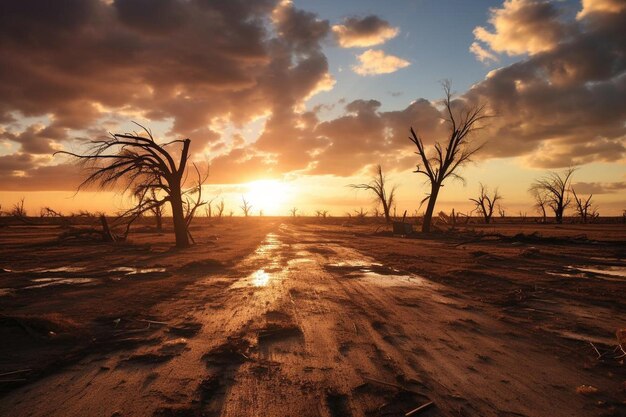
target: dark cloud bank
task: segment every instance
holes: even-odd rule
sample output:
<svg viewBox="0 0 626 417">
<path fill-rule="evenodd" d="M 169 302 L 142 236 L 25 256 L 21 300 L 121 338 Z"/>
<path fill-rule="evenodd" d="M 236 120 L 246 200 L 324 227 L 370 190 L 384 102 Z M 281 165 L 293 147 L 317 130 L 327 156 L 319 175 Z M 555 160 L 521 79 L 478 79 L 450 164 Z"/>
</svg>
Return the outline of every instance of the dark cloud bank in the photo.
<svg viewBox="0 0 626 417">
<path fill-rule="evenodd" d="M 0 140 L 17 145 L 17 152 L 0 157 L 0 190 L 72 189 L 76 176 L 71 165 L 50 165 L 50 153 L 71 143 L 71 131 L 106 132 L 104 116 L 136 114 L 153 121 L 173 120 L 171 135 L 192 137 L 195 150 L 220 149 L 224 152 L 212 161 L 212 182 L 236 182 L 293 171 L 314 174 L 351 175 L 372 162 L 407 170 L 415 161 L 405 133 L 411 125 L 418 128 L 427 143 L 446 134 L 437 103 L 418 98 L 403 110 L 382 112 L 378 101 L 365 99 L 346 104 L 343 116 L 321 123 L 316 109 L 305 111 L 302 105 L 313 94 L 333 87 L 322 45 L 337 39 L 337 29 L 315 14 L 297 9 L 290 2 L 230 0 L 117 0 L 110 2 L 95 0 L 12 0 L 0 2 Z M 567 25 L 550 31 L 545 47 L 537 47 L 537 38 L 517 63 L 494 71 L 459 97 L 459 104 L 484 102 L 496 116 L 482 134 L 489 142 L 482 157 L 526 156 L 533 166 L 552 168 L 594 161 L 616 161 L 626 157 L 626 8 L 592 8 L 567 21 L 553 3 L 539 2 L 549 19 L 540 25 Z M 269 115 L 261 134 L 253 144 L 222 137 L 211 122 L 220 117 L 240 126 L 263 115 Z M 392 26 L 377 17 L 341 22 L 353 41 L 360 35 L 391 34 Z M 48 116 L 49 123 L 16 129 L 14 119 L 25 116 Z M 532 18 L 545 19 L 541 13 L 521 13 L 519 22 L 507 15 L 517 25 L 534 25 Z M 498 36 L 511 36 L 494 29 L 493 36 L 482 37 L 497 52 Z M 515 6 L 529 7 L 538 2 L 515 0 Z M 517 51 L 524 50 L 523 39 L 517 39 Z"/>
</svg>

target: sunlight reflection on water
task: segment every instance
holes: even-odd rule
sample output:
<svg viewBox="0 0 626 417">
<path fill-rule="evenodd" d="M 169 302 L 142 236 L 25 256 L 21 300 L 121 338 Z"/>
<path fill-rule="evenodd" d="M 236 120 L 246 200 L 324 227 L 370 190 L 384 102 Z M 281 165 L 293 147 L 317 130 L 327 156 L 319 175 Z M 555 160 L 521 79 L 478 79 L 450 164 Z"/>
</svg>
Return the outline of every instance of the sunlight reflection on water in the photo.
<svg viewBox="0 0 626 417">
<path fill-rule="evenodd" d="M 253 277 L 253 282 L 256 287 L 265 286 L 268 284 L 270 278 L 270 274 L 269 274 L 262 269 L 261 269 L 254 272 Z"/>
</svg>

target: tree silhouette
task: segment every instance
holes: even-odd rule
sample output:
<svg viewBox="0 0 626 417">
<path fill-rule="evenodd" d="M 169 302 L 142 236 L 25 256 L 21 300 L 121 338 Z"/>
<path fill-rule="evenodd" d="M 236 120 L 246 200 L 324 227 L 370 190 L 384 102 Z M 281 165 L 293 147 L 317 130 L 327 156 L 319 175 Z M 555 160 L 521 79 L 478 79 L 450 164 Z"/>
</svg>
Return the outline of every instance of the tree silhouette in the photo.
<svg viewBox="0 0 626 417">
<path fill-rule="evenodd" d="M 132 190 L 134 195 L 138 196 L 139 203 L 128 212 L 131 216 L 138 215 L 169 202 L 172 213 L 176 246 L 182 248 L 190 246 L 189 225 L 197 208 L 205 203 L 201 201 L 201 189 L 203 181 L 198 168 L 194 165 L 198 178 L 197 184 L 188 190 L 183 189 L 189 155 L 190 139 L 176 140 L 161 144 L 156 142 L 150 130 L 136 123 L 148 137 L 135 133 L 111 134 L 111 139 L 91 141 L 91 146 L 85 155 L 60 150 L 54 154 L 65 154 L 76 158 L 91 172 L 79 186 L 79 190 L 90 184 L 96 184 L 101 188 L 113 187 L 120 182 L 126 183 L 123 191 Z M 173 145 L 180 145 L 180 154 L 177 162 L 173 153 L 168 149 Z M 195 201 L 189 197 L 194 194 L 199 194 Z"/>
<path fill-rule="evenodd" d="M 587 199 L 585 199 L 582 197 L 578 197 L 573 187 L 571 187 L 572 194 L 573 194 L 576 205 L 575 209 L 580 218 L 583 223 L 587 223 L 590 216 L 593 220 L 597 215 L 597 209 L 593 207 L 592 198 L 593 194 L 589 195 Z"/>
<path fill-rule="evenodd" d="M 222 218 L 224 213 L 225 207 L 224 201 L 222 198 L 219 203 L 216 204 L 216 206 L 217 214 L 218 218 Z"/>
<path fill-rule="evenodd" d="M 490 224 L 496 202 L 502 199 L 502 196 L 498 192 L 497 187 L 494 191 L 492 195 L 489 195 L 488 189 L 481 183 L 480 186 L 480 195 L 476 198 L 470 198 L 470 201 L 474 202 L 478 211 L 484 218 L 486 224 Z"/>
<path fill-rule="evenodd" d="M 242 196 L 242 204 L 240 207 L 245 217 L 248 217 L 251 212 L 252 208 L 252 205 L 247 201 L 243 195 Z"/>
<path fill-rule="evenodd" d="M 358 210 L 354 210 L 356 217 L 360 219 L 364 219 L 367 215 L 368 213 L 369 212 L 362 207 Z"/>
<path fill-rule="evenodd" d="M 531 186 L 529 192 L 535 197 L 536 203 L 540 198 L 546 206 L 550 207 L 555 214 L 556 223 L 562 223 L 564 210 L 568 207 L 571 201 L 568 191 L 572 176 L 577 168 L 571 167 L 562 173 L 554 172 L 550 172 L 545 176 L 535 181 Z"/>
<path fill-rule="evenodd" d="M 25 198 L 23 197 L 15 203 L 12 208 L 9 214 L 14 217 L 21 219 L 25 219 L 27 217 L 27 213 L 25 208 L 24 206 Z"/>
<path fill-rule="evenodd" d="M 534 201 L 534 209 L 542 215 L 542 223 L 546 223 L 547 214 L 546 211 L 547 203 L 545 194 L 536 189 L 531 189 L 530 192 L 533 197 Z"/>
<path fill-rule="evenodd" d="M 389 192 L 387 190 L 386 179 L 382 171 L 381 165 L 377 165 L 376 174 L 369 183 L 355 184 L 350 184 L 349 187 L 356 189 L 368 190 L 374 193 L 377 199 L 382 204 L 383 210 L 387 223 L 391 222 L 390 210 L 393 206 L 397 186 L 392 186 Z"/>
<path fill-rule="evenodd" d="M 450 83 L 446 81 L 443 85 L 445 95 L 444 105 L 447 115 L 445 120 L 450 126 L 449 135 L 445 147 L 437 141 L 434 146 L 434 151 L 429 157 L 421 139 L 411 126 L 409 139 L 415 144 L 421 163 L 418 163 L 414 172 L 426 176 L 431 188 L 430 192 L 422 202 L 428 202 L 422 226 L 422 232 L 426 233 L 430 232 L 432 217 L 439 192 L 445 180 L 451 177 L 463 181 L 465 180 L 455 172 L 470 161 L 472 157 L 483 145 L 472 146 L 471 140 L 471 133 L 479 129 L 479 122 L 489 117 L 485 112 L 485 104 L 474 105 L 459 112 L 453 111 L 453 100 Z"/>
<path fill-rule="evenodd" d="M 320 217 L 325 218 L 328 216 L 329 212 L 326 210 L 316 210 L 315 213 L 316 213 L 316 217 Z"/>
<path fill-rule="evenodd" d="M 163 229 L 162 221 L 164 212 L 164 207 L 165 201 L 160 204 L 156 203 L 160 201 L 157 195 L 157 191 L 153 188 L 147 190 L 139 188 L 134 191 L 135 197 L 139 200 L 139 204 L 135 207 L 149 206 L 148 207 L 147 211 L 151 213 L 155 219 L 156 227 L 156 231 L 162 231 Z"/>
</svg>

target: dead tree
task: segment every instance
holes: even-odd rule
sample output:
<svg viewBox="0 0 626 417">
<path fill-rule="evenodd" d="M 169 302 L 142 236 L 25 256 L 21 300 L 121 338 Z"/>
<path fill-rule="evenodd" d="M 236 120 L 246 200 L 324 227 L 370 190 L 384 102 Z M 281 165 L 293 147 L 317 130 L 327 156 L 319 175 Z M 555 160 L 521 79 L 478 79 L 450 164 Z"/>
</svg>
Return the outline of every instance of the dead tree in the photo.
<svg viewBox="0 0 626 417">
<path fill-rule="evenodd" d="M 320 217 L 325 218 L 328 216 L 328 211 L 326 210 L 316 210 L 316 217 Z"/>
<path fill-rule="evenodd" d="M 295 218 L 297 215 L 297 211 L 298 211 L 296 207 L 293 207 L 290 211 L 291 217 Z"/>
<path fill-rule="evenodd" d="M 157 195 L 157 191 L 153 188 L 146 189 L 145 187 L 141 187 L 134 190 L 134 197 L 138 200 L 138 204 L 134 207 L 140 209 L 138 216 L 140 216 L 144 213 L 141 210 L 144 206 L 148 207 L 146 211 L 150 212 L 155 219 L 156 230 L 160 232 L 163 228 L 162 221 L 164 209 L 164 202 L 159 204 L 160 200 Z"/>
<path fill-rule="evenodd" d="M 393 206 L 395 194 L 397 186 L 393 185 L 389 191 L 387 190 L 386 179 L 382 171 L 381 165 L 377 165 L 376 174 L 369 183 L 355 184 L 350 184 L 349 187 L 356 189 L 361 189 L 370 191 L 374 193 L 377 199 L 381 203 L 386 221 L 390 224 L 391 220 L 390 211 Z"/>
<path fill-rule="evenodd" d="M 494 209 L 496 202 L 502 199 L 501 195 L 498 192 L 497 187 L 494 191 L 492 195 L 489 195 L 488 189 L 481 183 L 480 186 L 480 195 L 476 198 L 470 198 L 470 201 L 474 202 L 477 210 L 482 215 L 484 219 L 486 224 L 489 224 L 491 221 Z"/>
<path fill-rule="evenodd" d="M 545 206 L 549 206 L 555 215 L 556 223 L 562 223 L 564 210 L 568 207 L 571 201 L 568 191 L 572 176 L 576 169 L 572 167 L 562 173 L 554 172 L 550 172 L 545 176 L 535 181 L 530 187 L 529 192 L 535 197 L 536 202 L 540 197 L 544 202 Z"/>
<path fill-rule="evenodd" d="M 213 216 L 213 203 L 217 197 L 217 196 L 205 203 L 205 214 L 207 218 L 211 219 Z M 215 205 L 215 206 L 217 210 L 217 205 Z"/>
<path fill-rule="evenodd" d="M 542 223 L 546 223 L 547 215 L 546 209 L 547 203 L 545 193 L 539 191 L 535 189 L 531 189 L 531 194 L 534 200 L 534 207 L 537 212 L 542 215 Z"/>
<path fill-rule="evenodd" d="M 17 220 L 25 224 L 30 224 L 33 222 L 27 217 L 27 212 L 24 206 L 24 202 L 25 200 L 23 196 L 19 201 L 14 204 L 12 208 L 7 214 Z"/>
<path fill-rule="evenodd" d="M 147 212 L 151 212 L 156 218 L 156 222 L 157 230 L 162 231 L 163 206 L 167 200 L 158 197 L 156 188 L 143 186 L 144 182 L 134 186 L 134 194 L 138 201 L 136 205 L 128 210 L 121 213 L 113 220 L 111 228 L 115 228 L 122 225 L 125 227 L 123 234 L 112 234 L 114 240 L 126 240 L 128 234 L 133 223 Z M 198 208 L 207 203 L 202 200 L 202 185 L 206 180 L 208 176 L 208 171 L 203 179 L 196 164 L 192 164 L 197 174 L 197 181 L 193 187 L 183 190 L 181 193 L 182 204 L 184 212 L 184 219 L 188 238 L 191 242 L 195 243 L 194 239 L 190 232 L 189 227 Z M 197 194 L 197 197 L 190 197 Z M 184 184 L 187 179 L 183 179 Z"/>
<path fill-rule="evenodd" d="M 150 210 L 151 213 L 155 219 L 156 225 L 156 230 L 160 232 L 161 231 L 163 230 L 163 219 L 164 205 L 162 204 L 155 204 Z M 152 197 L 156 200 L 156 193 L 153 189 L 151 192 Z"/>
<path fill-rule="evenodd" d="M 503 219 L 506 217 L 506 213 L 505 208 L 498 204 L 498 212 L 499 216 Z"/>
<path fill-rule="evenodd" d="M 219 203 L 216 204 L 216 206 L 217 214 L 218 218 L 222 218 L 224 213 L 225 208 L 224 201 L 222 198 Z"/>
<path fill-rule="evenodd" d="M 426 233 L 430 232 L 433 214 L 437 198 L 444 181 L 449 178 L 465 181 L 456 171 L 461 167 L 471 161 L 472 157 L 483 145 L 473 145 L 471 139 L 472 133 L 479 129 L 480 122 L 489 117 L 485 112 L 485 104 L 474 105 L 459 112 L 453 111 L 453 101 L 450 83 L 445 81 L 443 85 L 445 95 L 444 104 L 447 115 L 445 119 L 450 128 L 449 136 L 444 146 L 437 141 L 434 146 L 434 152 L 429 156 L 421 139 L 411 126 L 409 139 L 415 144 L 420 161 L 417 165 L 414 172 L 426 176 L 427 181 L 430 185 L 430 192 L 421 202 L 428 202 L 422 225 L 422 232 Z"/>
<path fill-rule="evenodd" d="M 77 158 L 83 165 L 91 171 L 85 180 L 79 185 L 79 190 L 90 184 L 96 184 L 101 188 L 113 187 L 120 182 L 126 183 L 123 191 L 130 190 L 141 195 L 140 202 L 133 210 L 133 216 L 150 210 L 156 205 L 162 205 L 169 201 L 172 213 L 176 246 L 180 248 L 188 247 L 190 243 L 188 226 L 197 208 L 201 205 L 201 184 L 187 190 L 183 190 L 191 139 L 175 140 L 161 144 L 156 142 L 150 130 L 137 124 L 148 137 L 142 136 L 138 133 L 122 134 L 111 134 L 112 139 L 91 141 L 91 147 L 86 154 L 80 154 L 64 151 L 56 152 Z M 180 145 L 180 154 L 177 162 L 174 154 L 168 148 L 173 145 Z M 151 189 L 160 197 L 154 200 L 147 198 Z M 194 201 L 189 197 L 193 194 L 198 194 L 198 198 Z M 199 182 L 201 177 L 196 166 Z"/>
<path fill-rule="evenodd" d="M 24 205 L 25 199 L 23 196 L 21 199 L 14 204 L 10 212 L 9 211 L 9 215 L 19 219 L 24 219 L 27 217 L 27 213 L 25 208 Z"/>
<path fill-rule="evenodd" d="M 61 212 L 58 212 L 53 209 L 49 207 L 42 207 L 40 210 L 40 217 L 45 218 L 45 217 L 49 217 L 56 218 L 54 217 L 62 218 L 64 217 Z"/>
<path fill-rule="evenodd" d="M 358 210 L 354 210 L 356 217 L 360 219 L 364 219 L 367 216 L 368 212 L 366 209 L 365 211 L 362 207 Z"/>
<path fill-rule="evenodd" d="M 593 194 L 589 195 L 587 199 L 583 199 L 583 197 L 579 197 L 572 186 L 571 191 L 574 197 L 574 200 L 576 204 L 575 208 L 578 215 L 583 223 L 587 223 L 589 218 L 589 217 L 594 218 L 597 216 L 597 210 L 593 206 L 592 198 Z"/>
<path fill-rule="evenodd" d="M 242 204 L 240 207 L 245 217 L 248 217 L 251 212 L 252 208 L 252 205 L 247 201 L 243 195 L 242 196 Z"/>
<path fill-rule="evenodd" d="M 195 214 L 199 208 L 206 204 L 206 201 L 202 200 L 202 187 L 208 176 L 208 171 L 203 178 L 196 164 L 193 164 L 197 177 L 194 187 L 183 191 L 182 195 L 183 197 L 183 206 L 185 210 L 185 222 L 189 239 L 194 243 L 196 242 L 190 232 L 190 226 L 195 216 Z M 197 197 L 191 197 L 197 195 Z"/>
</svg>

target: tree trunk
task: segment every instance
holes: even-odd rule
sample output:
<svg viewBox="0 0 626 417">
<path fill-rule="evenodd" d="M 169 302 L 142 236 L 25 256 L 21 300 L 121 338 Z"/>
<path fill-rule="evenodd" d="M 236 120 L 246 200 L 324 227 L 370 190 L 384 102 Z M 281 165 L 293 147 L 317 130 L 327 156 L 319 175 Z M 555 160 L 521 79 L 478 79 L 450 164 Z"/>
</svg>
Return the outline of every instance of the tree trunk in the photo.
<svg viewBox="0 0 626 417">
<path fill-rule="evenodd" d="M 187 226 L 183 210 L 181 191 L 179 187 L 172 187 L 170 197 L 171 197 L 170 201 L 171 205 L 176 243 L 176 247 L 181 248 L 190 247 Z"/>
<path fill-rule="evenodd" d="M 103 236 L 103 240 L 106 242 L 114 242 L 115 240 L 111 232 L 106 218 L 105 215 L 101 215 L 100 218 L 101 223 L 103 231 L 102 232 Z"/>
<path fill-rule="evenodd" d="M 161 231 L 163 230 L 162 223 L 162 215 L 159 208 L 159 211 L 155 213 L 156 223 L 156 230 L 160 232 Z"/>
<path fill-rule="evenodd" d="M 560 207 L 559 206 L 555 212 L 556 223 L 561 224 L 562 224 L 562 220 L 563 214 L 564 209 Z"/>
<path fill-rule="evenodd" d="M 388 224 L 391 223 L 390 212 L 389 214 L 390 209 L 387 205 L 386 202 L 382 201 L 383 206 L 384 214 L 386 221 Z"/>
<path fill-rule="evenodd" d="M 490 216 L 484 216 L 485 218 L 485 222 L 486 224 L 490 224 L 491 218 Z"/>
<path fill-rule="evenodd" d="M 426 213 L 425 212 L 422 228 L 422 233 L 429 233 L 431 228 L 432 218 L 436 201 L 440 187 L 440 184 L 433 183 L 431 186 L 431 193 L 429 197 Z"/>
</svg>

